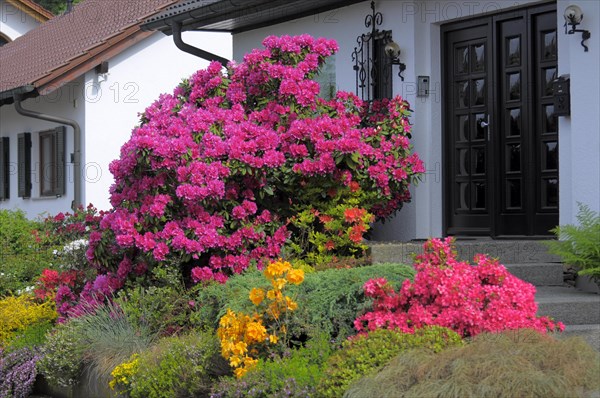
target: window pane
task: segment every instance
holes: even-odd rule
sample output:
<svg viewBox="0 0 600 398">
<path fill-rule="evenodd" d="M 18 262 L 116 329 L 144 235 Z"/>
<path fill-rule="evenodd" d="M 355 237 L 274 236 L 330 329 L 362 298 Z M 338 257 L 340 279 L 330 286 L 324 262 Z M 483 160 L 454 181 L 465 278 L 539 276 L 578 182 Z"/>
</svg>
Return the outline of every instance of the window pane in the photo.
<svg viewBox="0 0 600 398">
<path fill-rule="evenodd" d="M 485 173 L 486 169 L 485 164 L 485 148 L 481 147 L 477 147 L 479 148 L 474 148 L 472 149 L 473 155 L 473 165 L 474 163 L 473 172 L 475 174 L 481 174 Z"/>
<path fill-rule="evenodd" d="M 465 108 L 469 107 L 470 102 L 469 95 L 469 84 L 468 80 L 463 82 L 457 82 L 457 106 L 460 108 Z"/>
<path fill-rule="evenodd" d="M 507 136 L 521 136 L 521 115 L 520 108 L 510 109 L 509 116 L 508 131 Z"/>
<path fill-rule="evenodd" d="M 458 187 L 457 191 L 458 195 L 457 206 L 457 210 L 469 210 L 469 205 L 468 186 L 469 184 L 465 182 L 457 183 Z"/>
<path fill-rule="evenodd" d="M 482 182 L 472 184 L 474 185 L 474 196 L 475 194 L 474 203 L 474 208 L 481 209 L 485 209 L 486 207 L 486 184 Z"/>
<path fill-rule="evenodd" d="M 506 208 L 521 208 L 521 179 L 507 179 L 506 182 Z"/>
<path fill-rule="evenodd" d="M 325 64 L 321 68 L 319 74 L 315 77 L 315 81 L 319 82 L 320 87 L 320 91 L 319 96 L 327 100 L 330 100 L 335 97 L 336 89 L 337 89 L 336 82 L 336 75 L 335 54 L 326 59 Z"/>
<path fill-rule="evenodd" d="M 545 126 L 544 133 L 552 133 L 557 132 L 558 127 L 558 123 L 557 118 L 554 112 L 554 106 L 552 105 L 546 105 L 545 107 L 544 105 L 545 121 Z"/>
<path fill-rule="evenodd" d="M 558 170 L 558 143 L 555 141 L 550 141 L 543 144 L 543 156 L 544 160 L 543 167 L 547 170 Z"/>
<path fill-rule="evenodd" d="M 54 163 L 54 144 L 53 135 L 44 134 L 46 135 L 40 135 L 40 185 L 41 195 L 51 195 L 54 191 L 56 179 L 56 166 Z"/>
<path fill-rule="evenodd" d="M 558 207 L 558 179 L 554 178 L 544 179 L 542 183 L 542 207 Z"/>
<path fill-rule="evenodd" d="M 547 59 L 551 59 L 556 58 L 557 48 L 557 44 L 556 31 L 552 31 L 542 34 L 543 38 L 542 58 L 546 60 Z"/>
<path fill-rule="evenodd" d="M 469 60 L 468 53 L 469 55 L 468 47 L 460 47 L 455 50 L 456 70 L 456 74 L 468 73 L 469 69 Z"/>
<path fill-rule="evenodd" d="M 507 164 L 507 172 L 516 172 L 521 171 L 521 149 L 520 144 L 512 144 L 507 146 L 506 150 Z"/>
<path fill-rule="evenodd" d="M 507 58 L 506 60 L 507 66 L 512 66 L 519 65 L 521 60 L 520 47 L 520 37 L 515 37 L 511 38 L 507 38 L 506 46 L 506 50 Z"/>
<path fill-rule="evenodd" d="M 469 133 L 469 116 L 467 115 L 463 115 L 458 117 L 458 140 L 459 142 L 463 142 L 468 141 Z"/>
<path fill-rule="evenodd" d="M 474 88 L 474 105 L 484 105 L 485 103 L 485 80 L 483 79 L 473 80 Z"/>
<path fill-rule="evenodd" d="M 485 44 L 481 44 L 472 46 L 473 56 L 473 65 L 472 72 L 481 72 L 485 71 Z"/>
<path fill-rule="evenodd" d="M 487 119 L 486 114 L 482 113 L 480 114 L 475 114 L 475 120 L 476 124 L 475 135 L 474 139 L 479 140 L 485 139 L 486 130 L 487 129 L 480 124 L 483 122 L 487 122 Z"/>
<path fill-rule="evenodd" d="M 508 89 L 507 87 L 508 95 L 508 100 L 519 100 L 521 97 L 520 92 L 521 94 L 521 88 L 520 73 L 512 73 L 507 75 Z"/>
</svg>

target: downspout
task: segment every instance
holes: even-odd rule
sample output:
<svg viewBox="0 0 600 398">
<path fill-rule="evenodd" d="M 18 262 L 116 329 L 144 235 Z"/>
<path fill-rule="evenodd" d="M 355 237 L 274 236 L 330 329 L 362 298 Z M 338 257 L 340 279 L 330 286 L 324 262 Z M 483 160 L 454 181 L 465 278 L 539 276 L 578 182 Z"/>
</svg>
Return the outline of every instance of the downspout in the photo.
<svg viewBox="0 0 600 398">
<path fill-rule="evenodd" d="M 14 94 L 14 106 L 17 113 L 23 116 L 43 120 L 70 126 L 74 129 L 74 157 L 73 161 L 74 167 L 74 198 L 71 207 L 74 210 L 78 208 L 82 203 L 81 158 L 81 129 L 78 123 L 74 120 L 46 114 L 30 110 L 24 109 L 21 104 L 22 100 L 22 94 Z"/>
<path fill-rule="evenodd" d="M 173 39 L 175 44 L 179 49 L 183 51 L 204 59 L 210 61 L 217 61 L 221 63 L 225 68 L 230 61 L 225 58 L 221 57 L 217 55 L 201 49 L 195 47 L 183 42 L 182 35 L 182 26 L 181 22 L 174 22 L 172 26 Z"/>
</svg>

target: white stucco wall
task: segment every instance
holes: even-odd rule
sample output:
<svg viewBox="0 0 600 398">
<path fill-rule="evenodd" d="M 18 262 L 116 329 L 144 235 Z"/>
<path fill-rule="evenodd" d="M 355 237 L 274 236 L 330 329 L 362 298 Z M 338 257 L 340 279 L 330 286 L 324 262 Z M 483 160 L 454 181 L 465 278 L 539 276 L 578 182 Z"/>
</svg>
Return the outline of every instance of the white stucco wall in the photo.
<svg viewBox="0 0 600 398">
<path fill-rule="evenodd" d="M 373 238 L 380 240 L 407 240 L 442 235 L 442 125 L 440 39 L 440 24 L 451 20 L 495 12 L 502 9 L 535 2 L 531 0 L 509 1 L 414 1 L 378 0 L 376 7 L 384 16 L 380 30 L 392 30 L 394 40 L 400 45 L 402 52 L 400 59 L 407 65 L 403 83 L 397 75 L 397 67 L 394 67 L 394 95 L 401 95 L 410 102 L 414 113 L 410 121 L 414 124 L 412 141 L 415 150 L 424 162 L 427 172 L 422 183 L 411 189 L 413 200 L 401 210 L 398 216 L 385 224 L 376 226 Z M 271 35 L 293 35 L 307 33 L 312 35 L 336 39 L 340 47 L 336 60 L 336 71 L 338 90 L 355 91 L 355 72 L 352 68 L 351 54 L 356 44 L 356 36 L 367 31 L 364 25 L 365 16 L 371 12 L 369 2 L 365 2 L 281 24 L 233 35 L 234 59 L 241 60 L 244 53 L 259 46 L 264 37 Z M 430 76 L 430 95 L 426 97 L 416 97 L 416 82 L 419 75 Z"/>
<path fill-rule="evenodd" d="M 4 0 L 0 0 L 0 32 L 12 40 L 14 40 L 18 37 L 26 33 L 40 24 L 37 20 Z"/>
<path fill-rule="evenodd" d="M 587 205 L 595 211 L 600 211 L 600 42 L 600 2 L 592 0 L 558 0 L 557 6 L 559 28 L 563 22 L 562 14 L 569 5 L 576 4 L 582 9 L 584 16 L 582 23 L 578 28 L 590 30 L 591 38 L 584 43 L 590 48 L 586 53 L 581 45 L 581 32 L 572 35 L 558 34 L 558 67 L 559 75 L 569 74 L 571 81 L 571 115 L 567 117 L 560 117 L 559 121 L 560 209 L 560 224 L 576 224 L 577 202 Z"/>
<path fill-rule="evenodd" d="M 83 203 L 92 203 L 100 209 L 110 209 L 108 191 L 114 180 L 108 168 L 109 163 L 119 156 L 120 148 L 129 138 L 132 130 L 139 122 L 138 114 L 158 98 L 161 93 L 172 93 L 177 84 L 197 70 L 207 66 L 207 61 L 183 52 L 176 48 L 171 37 L 157 32 L 148 38 L 126 50 L 109 61 L 109 73 L 105 76 L 98 76 L 93 70 L 85 74 L 85 105 L 86 109 L 84 149 L 84 159 L 86 180 Z M 231 60 L 231 35 L 223 33 L 184 32 L 183 40 L 193 45 Z"/>
<path fill-rule="evenodd" d="M 79 122 L 82 130 L 83 204 L 92 203 L 100 209 L 110 209 L 109 188 L 114 181 L 108 169 L 109 163 L 118 157 L 122 145 L 129 139 L 132 128 L 139 123 L 139 114 L 162 93 L 171 93 L 179 82 L 197 70 L 208 65 L 206 61 L 178 50 L 170 37 L 157 32 L 109 60 L 109 74 L 99 76 L 92 70 L 71 84 L 58 89 L 48 95 L 25 101 L 22 105 L 27 109 L 74 119 Z M 23 209 L 31 219 L 42 213 L 55 214 L 61 211 L 69 211 L 73 197 L 73 165 L 67 162 L 67 194 L 61 198 L 39 199 L 39 177 L 36 181 L 36 162 L 39 162 L 37 132 L 59 126 L 55 124 L 20 116 L 16 112 L 13 105 L 0 106 L 0 137 L 10 137 L 11 160 L 10 200 L 0 202 L 0 209 Z M 32 199 L 17 198 L 17 133 L 32 132 Z M 229 59 L 231 58 L 231 38 L 229 34 L 215 33 L 185 32 L 183 37 L 186 42 Z M 67 126 L 67 161 L 73 150 L 73 130 Z"/>
<path fill-rule="evenodd" d="M 59 127 L 59 124 L 21 116 L 15 110 L 14 105 L 5 105 L 0 108 L 0 137 L 9 137 L 10 151 L 10 200 L 0 201 L 0 209 L 22 209 L 30 219 L 42 214 L 55 214 L 61 211 L 69 211 L 73 197 L 73 166 L 70 162 L 70 155 L 73 151 L 73 129 L 67 125 L 66 132 L 66 194 L 59 198 L 53 197 L 40 198 L 40 175 L 39 132 Z M 23 102 L 23 108 L 75 120 L 83 127 L 85 116 L 85 106 L 74 106 L 74 101 L 81 105 L 81 94 L 77 88 L 83 86 L 83 79 L 81 78 L 76 81 L 48 95 L 27 100 Z M 18 133 L 31 132 L 32 145 L 31 154 L 32 176 L 32 187 L 31 198 L 25 199 L 18 197 L 17 138 Z"/>
</svg>

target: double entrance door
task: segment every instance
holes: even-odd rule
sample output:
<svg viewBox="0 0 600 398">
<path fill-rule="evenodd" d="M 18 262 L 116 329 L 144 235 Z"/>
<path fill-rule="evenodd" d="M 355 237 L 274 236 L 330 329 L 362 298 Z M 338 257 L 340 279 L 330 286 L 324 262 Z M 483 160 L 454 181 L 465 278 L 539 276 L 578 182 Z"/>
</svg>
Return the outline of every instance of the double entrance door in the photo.
<svg viewBox="0 0 600 398">
<path fill-rule="evenodd" d="M 450 24 L 442 26 L 442 46 L 444 101 L 444 129 L 443 134 L 444 156 L 444 228 L 447 235 L 480 235 L 497 237 L 534 236 L 547 235 L 558 222 L 558 124 L 553 105 L 552 83 L 557 77 L 557 34 L 556 5 L 553 3 Z"/>
</svg>

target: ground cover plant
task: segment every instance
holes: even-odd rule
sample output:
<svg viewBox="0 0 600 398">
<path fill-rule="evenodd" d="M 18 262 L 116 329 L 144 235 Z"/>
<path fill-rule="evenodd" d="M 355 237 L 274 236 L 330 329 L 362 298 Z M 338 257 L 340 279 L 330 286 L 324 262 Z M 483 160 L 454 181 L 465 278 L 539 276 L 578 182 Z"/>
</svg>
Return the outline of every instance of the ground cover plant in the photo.
<svg viewBox="0 0 600 398">
<path fill-rule="evenodd" d="M 27 348 L 23 348 L 9 352 L 5 352 L 0 346 L 0 398 L 25 398 L 29 396 L 33 389 L 37 374 L 37 368 L 36 364 L 40 357 L 33 349 Z"/>
<path fill-rule="evenodd" d="M 341 349 L 330 357 L 323 375 L 317 388 L 318 396 L 335 398 L 342 396 L 352 382 L 362 377 L 378 370 L 385 365 L 398 354 L 406 350 L 417 348 L 428 350 L 437 353 L 448 347 L 463 345 L 461 338 L 456 332 L 449 329 L 437 326 L 431 326 L 415 330 L 411 333 L 404 333 L 398 330 L 379 329 L 363 335 L 359 335 L 343 343 Z"/>
<path fill-rule="evenodd" d="M 461 347 L 447 349 L 437 354 L 419 349 L 408 351 L 399 355 L 378 373 L 363 378 L 350 387 L 344 398 L 376 398 L 423 397 L 427 396 L 479 398 L 496 397 L 545 397 L 552 398 L 592 396 L 592 392 L 600 390 L 600 355 L 578 337 L 560 341 L 532 330 L 522 329 L 493 334 L 489 333 L 480 334 L 471 342 Z"/>
</svg>

